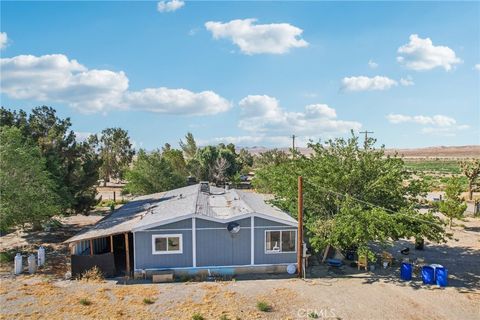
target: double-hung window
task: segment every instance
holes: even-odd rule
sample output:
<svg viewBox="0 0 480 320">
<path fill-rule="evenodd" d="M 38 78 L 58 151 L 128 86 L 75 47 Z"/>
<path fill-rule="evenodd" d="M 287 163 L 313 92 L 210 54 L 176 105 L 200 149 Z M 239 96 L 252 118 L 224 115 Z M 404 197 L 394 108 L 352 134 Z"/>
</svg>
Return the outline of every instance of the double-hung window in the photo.
<svg viewBox="0 0 480 320">
<path fill-rule="evenodd" d="M 265 253 L 279 253 L 296 252 L 296 230 L 265 230 Z"/>
<path fill-rule="evenodd" d="M 163 235 L 152 235 L 152 254 L 181 254 L 183 251 L 182 234 L 167 234 Z"/>
</svg>

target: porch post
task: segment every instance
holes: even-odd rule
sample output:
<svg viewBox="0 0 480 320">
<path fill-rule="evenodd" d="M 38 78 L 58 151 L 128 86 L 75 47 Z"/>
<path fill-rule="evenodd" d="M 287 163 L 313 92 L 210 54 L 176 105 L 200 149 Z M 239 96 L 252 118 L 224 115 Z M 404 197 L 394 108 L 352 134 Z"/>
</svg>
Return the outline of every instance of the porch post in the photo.
<svg viewBox="0 0 480 320">
<path fill-rule="evenodd" d="M 126 271 L 129 276 L 130 274 L 130 267 L 129 250 L 129 244 L 128 233 L 125 233 L 125 243 L 126 261 Z"/>
<path fill-rule="evenodd" d="M 114 252 L 113 247 L 113 235 L 110 235 L 110 252 L 112 253 Z"/>
<path fill-rule="evenodd" d="M 95 254 L 92 252 L 94 252 L 93 243 L 93 239 L 90 239 L 90 243 L 89 241 L 90 245 L 90 255 L 91 255 Z"/>
</svg>

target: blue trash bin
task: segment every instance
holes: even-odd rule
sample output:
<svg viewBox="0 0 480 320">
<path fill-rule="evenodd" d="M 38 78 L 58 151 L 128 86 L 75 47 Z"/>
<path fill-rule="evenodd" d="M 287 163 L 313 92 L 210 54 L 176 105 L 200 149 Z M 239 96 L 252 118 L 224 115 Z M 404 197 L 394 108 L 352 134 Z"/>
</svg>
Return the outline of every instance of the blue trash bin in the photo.
<svg viewBox="0 0 480 320">
<path fill-rule="evenodd" d="M 441 287 L 446 287 L 448 283 L 448 271 L 446 268 L 442 267 L 437 267 L 435 270 L 435 272 L 436 284 Z"/>
<path fill-rule="evenodd" d="M 426 266 L 422 267 L 422 280 L 424 284 L 435 284 L 435 270 L 433 267 L 429 266 Z"/>
<path fill-rule="evenodd" d="M 400 276 L 402 280 L 406 281 L 410 281 L 412 278 L 412 269 L 413 271 L 412 264 L 410 263 L 405 263 L 405 262 L 401 264 Z"/>
</svg>

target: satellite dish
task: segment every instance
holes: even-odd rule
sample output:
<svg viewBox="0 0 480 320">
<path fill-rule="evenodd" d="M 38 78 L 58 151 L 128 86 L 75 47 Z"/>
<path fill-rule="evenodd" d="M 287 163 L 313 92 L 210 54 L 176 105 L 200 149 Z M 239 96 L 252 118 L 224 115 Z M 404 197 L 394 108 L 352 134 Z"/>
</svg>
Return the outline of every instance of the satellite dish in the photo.
<svg viewBox="0 0 480 320">
<path fill-rule="evenodd" d="M 291 275 L 295 273 L 296 271 L 296 265 L 294 264 L 289 264 L 287 267 L 287 273 Z"/>
<path fill-rule="evenodd" d="M 230 233 L 234 234 L 239 232 L 240 230 L 240 225 L 238 223 L 234 222 L 230 222 L 227 227 L 227 229 Z"/>
</svg>

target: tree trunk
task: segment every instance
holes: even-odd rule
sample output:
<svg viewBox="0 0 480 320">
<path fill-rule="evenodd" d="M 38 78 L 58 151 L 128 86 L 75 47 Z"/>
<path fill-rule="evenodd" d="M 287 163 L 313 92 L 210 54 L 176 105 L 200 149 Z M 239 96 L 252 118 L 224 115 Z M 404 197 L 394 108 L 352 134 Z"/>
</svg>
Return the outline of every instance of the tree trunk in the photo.
<svg viewBox="0 0 480 320">
<path fill-rule="evenodd" d="M 469 200 L 472 200 L 473 198 L 473 188 L 472 183 L 469 183 L 469 191 L 468 189 L 469 195 Z"/>
<path fill-rule="evenodd" d="M 450 231 L 452 228 L 452 226 L 453 218 L 450 218 L 449 227 Z"/>
</svg>

